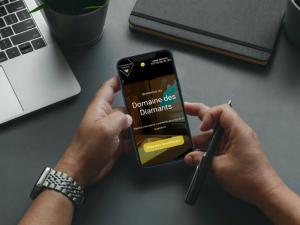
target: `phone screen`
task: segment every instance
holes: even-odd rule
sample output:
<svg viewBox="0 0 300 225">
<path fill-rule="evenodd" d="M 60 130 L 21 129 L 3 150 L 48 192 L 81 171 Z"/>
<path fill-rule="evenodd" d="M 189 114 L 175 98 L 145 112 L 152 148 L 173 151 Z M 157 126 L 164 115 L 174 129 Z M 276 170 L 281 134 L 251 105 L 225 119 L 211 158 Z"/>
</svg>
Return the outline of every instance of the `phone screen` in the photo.
<svg viewBox="0 0 300 225">
<path fill-rule="evenodd" d="M 139 160 L 141 165 L 147 167 L 161 164 L 183 158 L 186 154 L 192 150 L 192 143 L 188 124 L 183 105 L 182 97 L 172 55 L 167 51 L 162 51 L 126 58 L 119 61 L 118 67 L 123 93 L 129 114 L 133 117 L 133 123 L 132 127 Z"/>
</svg>

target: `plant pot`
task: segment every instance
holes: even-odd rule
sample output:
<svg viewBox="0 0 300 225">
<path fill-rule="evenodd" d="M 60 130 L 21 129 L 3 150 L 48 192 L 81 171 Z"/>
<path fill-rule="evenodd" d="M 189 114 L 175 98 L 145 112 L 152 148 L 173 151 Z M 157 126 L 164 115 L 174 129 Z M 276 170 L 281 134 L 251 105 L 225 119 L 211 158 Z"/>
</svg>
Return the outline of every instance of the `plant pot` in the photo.
<svg viewBox="0 0 300 225">
<path fill-rule="evenodd" d="M 80 48 L 87 47 L 91 46 L 95 44 L 100 40 L 102 35 L 109 3 L 109 0 L 107 2 L 103 7 L 84 14 L 74 15 L 63 14 L 54 10 L 50 8 L 43 9 L 43 12 L 51 32 L 57 41 L 64 46 L 71 47 Z"/>
<path fill-rule="evenodd" d="M 300 1 L 298 0 L 288 0 L 287 7 L 284 24 L 285 30 L 285 32 L 289 40 L 294 44 L 299 47 L 300 47 Z M 297 3 L 298 1 L 298 5 Z"/>
</svg>

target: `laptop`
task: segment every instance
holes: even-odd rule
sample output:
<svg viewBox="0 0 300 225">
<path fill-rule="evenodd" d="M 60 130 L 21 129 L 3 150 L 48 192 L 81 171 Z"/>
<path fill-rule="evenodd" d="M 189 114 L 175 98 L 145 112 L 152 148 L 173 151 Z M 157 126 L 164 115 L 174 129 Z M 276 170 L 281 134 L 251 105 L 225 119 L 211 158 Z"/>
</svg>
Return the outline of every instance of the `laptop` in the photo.
<svg viewBox="0 0 300 225">
<path fill-rule="evenodd" d="M 0 103 L 0 124 L 4 123 L 27 114 L 76 95 L 80 93 L 81 89 L 79 84 L 61 52 L 50 33 L 50 31 L 40 11 L 29 15 L 29 9 L 34 9 L 37 5 L 34 0 L 0 0 Z"/>
</svg>

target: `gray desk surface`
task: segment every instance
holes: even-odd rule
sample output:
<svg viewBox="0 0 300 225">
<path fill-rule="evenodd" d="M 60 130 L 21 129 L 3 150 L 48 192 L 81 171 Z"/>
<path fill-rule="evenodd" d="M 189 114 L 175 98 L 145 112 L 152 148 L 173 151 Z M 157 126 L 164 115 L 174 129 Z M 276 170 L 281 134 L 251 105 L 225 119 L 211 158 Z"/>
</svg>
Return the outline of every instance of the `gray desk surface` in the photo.
<svg viewBox="0 0 300 225">
<path fill-rule="evenodd" d="M 222 103 L 229 97 L 233 89 L 237 91 L 234 101 L 235 107 L 242 117 L 256 130 L 273 165 L 283 178 L 296 192 L 300 194 L 299 168 L 300 150 L 299 136 L 300 132 L 300 51 L 293 48 L 282 33 L 272 63 L 266 68 L 245 63 L 206 52 L 139 34 L 131 33 L 128 29 L 128 17 L 135 0 L 112 0 L 107 21 L 104 35 L 100 43 L 92 48 L 82 52 L 63 50 L 82 87 L 82 93 L 75 99 L 0 127 L 0 169 L 1 173 L 0 190 L 0 212 L 1 224 L 16 224 L 30 203 L 28 196 L 37 177 L 45 165 L 54 165 L 68 144 L 80 120 L 85 108 L 99 86 L 112 75 L 116 73 L 115 64 L 119 58 L 140 53 L 161 49 L 170 49 L 174 54 L 185 101 L 201 101 L 211 105 Z M 110 175 L 98 185 L 90 190 L 84 205 L 75 217 L 74 224 L 102 224 L 106 225 L 115 224 L 121 225 L 136 224 L 150 225 L 157 224 L 171 225 L 178 224 L 199 224 L 214 225 L 219 224 L 238 225 L 269 224 L 268 220 L 256 209 L 230 196 L 210 180 L 196 207 L 189 207 L 182 202 L 193 170 L 180 163 L 148 170 L 138 168 L 134 154 L 130 154 L 122 159 Z M 197 132 L 199 122 L 190 117 L 190 122 L 193 132 Z M 115 104 L 123 104 L 119 94 Z"/>
</svg>

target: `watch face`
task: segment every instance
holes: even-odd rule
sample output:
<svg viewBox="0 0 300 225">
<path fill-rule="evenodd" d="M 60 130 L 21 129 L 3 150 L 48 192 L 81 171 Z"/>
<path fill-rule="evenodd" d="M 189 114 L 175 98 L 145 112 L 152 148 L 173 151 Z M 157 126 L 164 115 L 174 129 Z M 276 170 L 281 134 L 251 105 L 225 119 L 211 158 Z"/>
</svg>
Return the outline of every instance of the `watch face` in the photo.
<svg viewBox="0 0 300 225">
<path fill-rule="evenodd" d="M 43 187 L 44 186 L 42 186 L 44 182 L 47 177 L 47 176 L 51 170 L 51 168 L 47 167 L 46 167 L 41 174 L 38 179 L 34 186 L 32 191 L 30 195 L 31 199 L 35 199 L 39 193 L 40 193 Z"/>
</svg>

